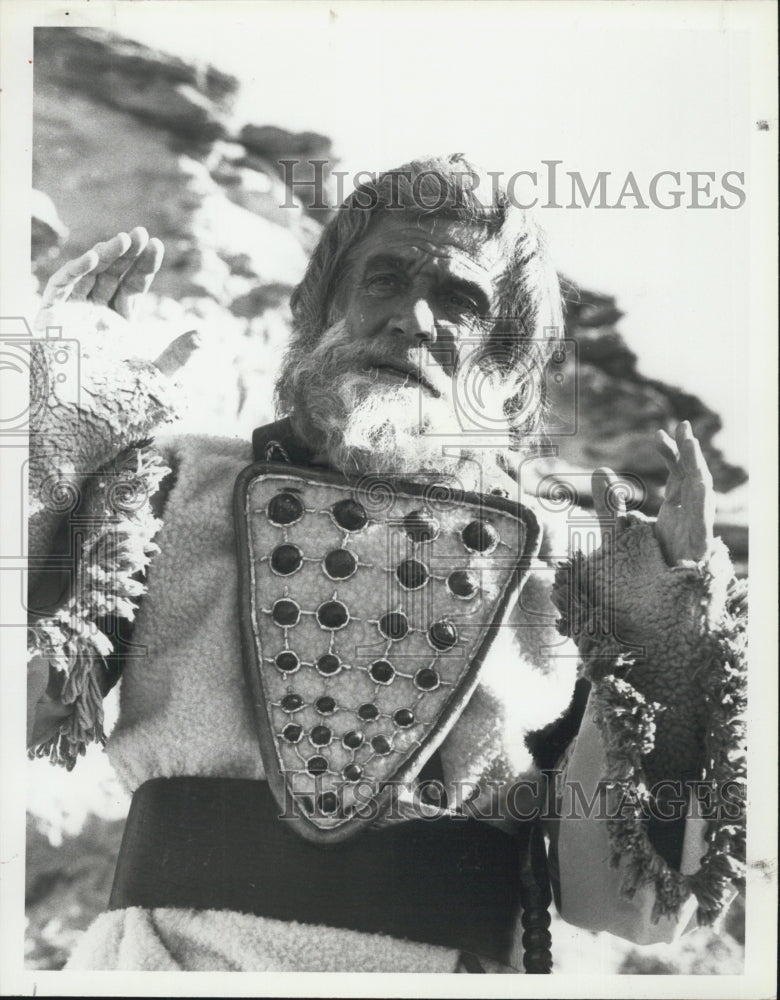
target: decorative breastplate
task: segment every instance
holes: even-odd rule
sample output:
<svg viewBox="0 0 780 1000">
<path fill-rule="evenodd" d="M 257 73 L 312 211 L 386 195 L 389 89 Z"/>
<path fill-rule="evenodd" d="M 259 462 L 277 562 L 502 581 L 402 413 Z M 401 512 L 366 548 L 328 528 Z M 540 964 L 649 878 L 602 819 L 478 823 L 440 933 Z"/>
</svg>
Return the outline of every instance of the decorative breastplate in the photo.
<svg viewBox="0 0 780 1000">
<path fill-rule="evenodd" d="M 496 631 L 505 621 L 540 543 L 540 528 L 529 509 L 505 499 L 429 486 L 365 478 L 357 483 L 331 472 L 260 461 L 239 474 L 235 492 L 244 655 L 266 776 L 283 812 L 302 836 L 318 842 L 340 841 L 352 836 L 389 806 L 393 783 L 410 783 L 445 737 L 476 687 L 481 665 Z"/>
</svg>

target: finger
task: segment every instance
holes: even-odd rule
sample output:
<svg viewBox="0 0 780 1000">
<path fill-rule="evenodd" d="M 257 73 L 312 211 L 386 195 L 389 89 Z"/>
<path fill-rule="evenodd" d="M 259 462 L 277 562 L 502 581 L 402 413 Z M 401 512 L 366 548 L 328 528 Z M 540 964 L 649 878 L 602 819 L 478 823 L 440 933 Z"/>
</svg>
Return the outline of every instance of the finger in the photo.
<svg viewBox="0 0 780 1000">
<path fill-rule="evenodd" d="M 688 432 L 683 438 L 680 448 L 681 463 L 686 475 L 691 481 L 711 488 L 712 478 L 698 440 L 693 436 L 689 425 Z"/>
<path fill-rule="evenodd" d="M 99 256 L 94 248 L 81 256 L 68 262 L 54 273 L 47 283 L 42 298 L 42 308 L 47 308 L 68 298 L 79 281 L 95 269 L 99 262 Z"/>
<path fill-rule="evenodd" d="M 127 245 L 123 252 L 113 257 L 109 257 L 96 268 L 97 276 L 91 295 L 92 302 L 103 305 L 108 305 L 115 294 L 122 276 L 132 265 L 149 241 L 148 232 L 142 227 L 137 227 L 130 232 Z"/>
<path fill-rule="evenodd" d="M 655 445 L 667 468 L 670 474 L 678 474 L 678 467 L 679 453 L 675 441 L 664 430 L 660 429 L 656 432 L 655 439 Z"/>
<path fill-rule="evenodd" d="M 191 330 L 176 338 L 161 354 L 154 362 L 155 366 L 166 376 L 170 376 L 184 366 L 191 355 L 200 345 L 200 339 L 197 330 Z"/>
<path fill-rule="evenodd" d="M 618 477 L 610 468 L 602 467 L 594 471 L 592 478 L 592 489 L 596 513 L 599 520 L 603 522 L 619 521 L 626 516 L 626 508 L 624 492 L 620 487 Z"/>
<path fill-rule="evenodd" d="M 79 280 L 73 288 L 69 297 L 70 300 L 83 300 L 87 298 L 91 292 L 95 284 L 96 278 L 95 272 L 91 272 Z"/>
<path fill-rule="evenodd" d="M 164 245 L 158 238 L 152 238 L 131 267 L 123 276 L 111 305 L 120 314 L 129 320 L 140 297 L 147 293 L 161 266 L 164 255 Z"/>
</svg>

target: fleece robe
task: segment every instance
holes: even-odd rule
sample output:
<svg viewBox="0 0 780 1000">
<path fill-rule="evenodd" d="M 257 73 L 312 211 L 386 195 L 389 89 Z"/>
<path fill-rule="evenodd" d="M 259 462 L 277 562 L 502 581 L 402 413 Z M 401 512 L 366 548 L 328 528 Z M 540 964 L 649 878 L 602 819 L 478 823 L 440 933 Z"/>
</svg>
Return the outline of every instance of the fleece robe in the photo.
<svg viewBox="0 0 780 1000">
<path fill-rule="evenodd" d="M 241 658 L 232 495 L 235 477 L 252 460 L 250 445 L 242 441 L 191 437 L 155 442 L 173 475 L 143 595 L 132 639 L 143 654 L 128 658 L 122 679 L 120 716 L 106 748 L 111 761 L 128 792 L 152 778 L 194 775 L 264 779 Z M 67 967 L 99 969 L 171 969 L 456 971 L 458 952 L 382 936 L 223 912 L 133 908 L 102 915 L 82 939 Z M 552 557 L 562 555 L 559 526 L 544 510 L 545 544 L 512 618 L 517 629 L 503 629 L 487 656 L 476 692 L 439 750 L 446 787 L 469 781 L 490 791 L 504 782 L 540 777 L 526 737 L 558 718 L 568 707 L 578 670 L 578 648 L 555 628 L 559 612 L 551 601 Z M 659 880 L 668 877 L 666 866 L 655 857 L 658 877 L 636 878 L 625 892 L 628 860 L 615 859 L 615 841 L 604 821 L 579 817 L 560 821 L 553 838 L 560 883 L 558 902 L 565 918 L 590 929 L 606 929 L 641 944 L 673 939 L 688 923 L 698 903 L 690 885 L 682 883 L 673 901 L 658 908 Z M 650 524 L 633 524 L 642 534 L 642 543 L 620 547 L 617 580 L 638 579 L 644 584 L 620 609 L 624 633 L 658 639 L 653 652 L 678 670 L 695 638 L 682 596 L 688 587 L 710 626 L 721 618 L 731 571 L 726 553 L 720 547 L 706 565 L 682 570 L 665 567 Z M 563 774 L 591 785 L 610 774 L 610 741 L 607 723 L 598 714 L 600 678 L 592 677 L 593 689 L 583 723 L 565 758 Z M 686 832 L 681 877 L 696 873 L 706 849 L 701 822 L 690 820 Z M 684 608 L 680 615 L 671 614 L 670 600 Z M 520 969 L 519 953 L 510 964 Z M 648 606 L 659 611 L 647 619 Z"/>
</svg>

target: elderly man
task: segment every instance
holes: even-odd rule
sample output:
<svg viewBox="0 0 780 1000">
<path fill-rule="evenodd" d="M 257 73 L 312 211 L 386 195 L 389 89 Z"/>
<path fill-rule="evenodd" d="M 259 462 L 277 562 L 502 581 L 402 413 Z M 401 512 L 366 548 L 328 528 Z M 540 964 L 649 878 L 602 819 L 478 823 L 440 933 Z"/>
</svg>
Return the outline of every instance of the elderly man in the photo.
<svg viewBox="0 0 780 1000">
<path fill-rule="evenodd" d="M 498 190 L 482 205 L 471 164 L 454 157 L 411 163 L 354 192 L 326 227 L 293 300 L 294 331 L 277 385 L 280 420 L 254 432 L 253 441 L 161 436 L 156 427 L 169 415 L 166 377 L 192 345 L 180 338 L 154 365 L 95 363 L 84 361 L 90 404 L 61 401 L 42 417 L 66 432 L 56 454 L 44 446 L 32 453 L 31 551 L 57 552 L 69 530 L 44 495 L 45 476 L 69 468 L 80 495 L 70 520 L 87 515 L 92 528 L 68 594 L 34 576 L 30 692 L 35 708 L 31 746 L 70 766 L 89 739 L 102 739 L 101 696 L 122 667 L 121 711 L 106 751 L 133 800 L 109 906 L 77 946 L 70 968 L 331 971 L 519 971 L 526 971 L 550 971 L 547 858 L 556 903 L 565 920 L 643 943 L 669 940 L 694 921 L 711 924 L 724 910 L 739 878 L 743 847 L 741 710 L 744 699 L 744 613 L 726 551 L 712 535 L 712 481 L 688 423 L 656 441 L 669 470 L 666 499 L 655 522 L 626 511 L 613 473 L 601 469 L 592 478 L 602 545 L 567 553 L 568 522 L 523 487 L 527 445 L 544 418 L 544 366 L 563 322 L 557 279 L 539 229 Z M 160 267 L 163 246 L 140 228 L 99 245 L 54 275 L 44 294 L 44 322 L 80 298 L 127 318 Z M 476 371 L 489 426 L 503 431 L 484 440 L 463 430 L 458 409 Z M 134 503 L 112 504 L 107 493 L 114 478 L 135 494 Z"/>
</svg>

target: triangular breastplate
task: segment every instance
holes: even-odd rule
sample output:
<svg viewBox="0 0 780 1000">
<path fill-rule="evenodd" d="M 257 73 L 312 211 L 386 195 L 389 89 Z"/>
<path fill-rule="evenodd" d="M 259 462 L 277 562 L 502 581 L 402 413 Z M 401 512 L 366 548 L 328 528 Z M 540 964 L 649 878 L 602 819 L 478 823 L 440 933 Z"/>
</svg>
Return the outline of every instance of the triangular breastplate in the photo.
<svg viewBox="0 0 780 1000">
<path fill-rule="evenodd" d="M 266 777 L 284 813 L 302 836 L 321 843 L 347 839 L 378 817 L 391 801 L 392 785 L 411 781 L 442 741 L 474 691 L 487 649 L 513 604 L 541 540 L 535 516 L 526 507 L 503 498 L 368 477 L 356 482 L 325 470 L 259 461 L 243 471 L 236 482 L 235 505 L 239 558 L 242 635 L 246 672 L 254 703 L 259 739 Z"/>
</svg>

